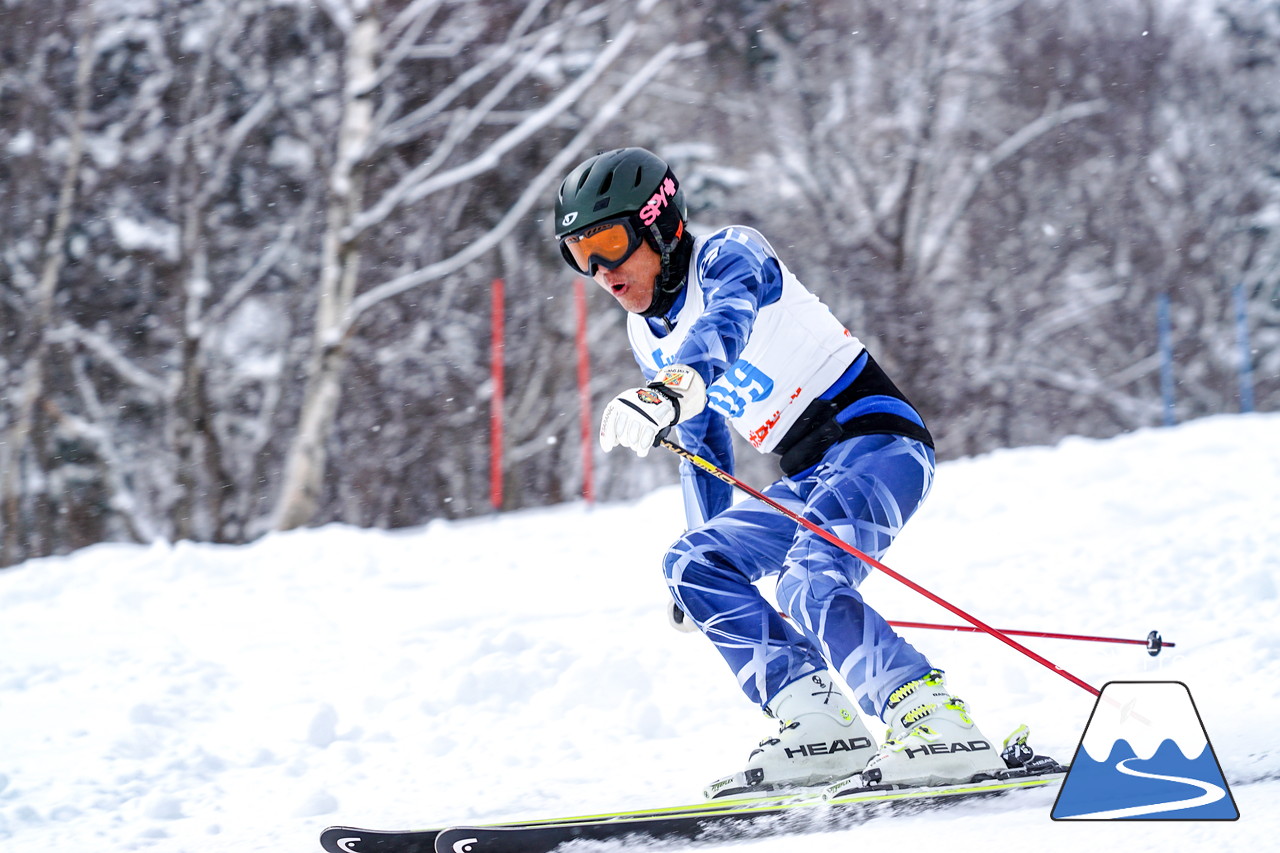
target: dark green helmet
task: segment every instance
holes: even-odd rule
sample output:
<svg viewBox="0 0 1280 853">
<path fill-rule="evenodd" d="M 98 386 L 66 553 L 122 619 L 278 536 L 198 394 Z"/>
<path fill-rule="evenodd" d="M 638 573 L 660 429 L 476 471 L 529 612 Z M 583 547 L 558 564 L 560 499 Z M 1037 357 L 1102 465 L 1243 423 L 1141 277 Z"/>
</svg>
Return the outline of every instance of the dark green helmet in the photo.
<svg viewBox="0 0 1280 853">
<path fill-rule="evenodd" d="M 561 184 L 555 204 L 555 234 L 558 239 L 602 221 L 636 214 L 645 227 L 658 223 L 664 240 L 668 242 L 674 238 L 677 228 L 667 226 L 673 220 L 683 223 L 687 218 L 687 210 L 679 184 L 666 162 L 646 149 L 633 147 L 608 151 L 588 159 L 572 171 Z"/>
<path fill-rule="evenodd" d="M 584 161 L 565 178 L 558 192 L 554 212 L 555 234 L 566 262 L 579 273 L 595 276 L 595 265 L 611 269 L 624 262 L 642 242 L 646 242 L 661 256 L 661 269 L 654 282 L 655 296 L 644 316 L 659 317 L 672 305 L 685 284 L 694 242 L 686 227 L 687 210 L 680 184 L 666 162 L 646 149 L 633 147 L 604 152 Z M 578 233 L 599 224 L 595 238 L 601 240 L 604 228 L 627 237 L 609 243 L 599 255 L 586 249 L 584 242 L 593 235 Z"/>
</svg>

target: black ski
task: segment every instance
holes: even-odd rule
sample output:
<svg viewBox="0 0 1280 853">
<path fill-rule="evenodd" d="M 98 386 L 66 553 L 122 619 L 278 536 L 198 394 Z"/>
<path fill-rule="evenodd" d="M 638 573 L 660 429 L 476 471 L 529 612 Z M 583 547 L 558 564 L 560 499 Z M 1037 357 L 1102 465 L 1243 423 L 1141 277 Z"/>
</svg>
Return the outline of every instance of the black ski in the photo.
<svg viewBox="0 0 1280 853">
<path fill-rule="evenodd" d="M 618 822 L 645 818 L 680 817 L 697 814 L 722 812 L 734 808 L 753 806 L 773 806 L 799 802 L 806 799 L 820 800 L 822 792 L 821 787 L 803 791 L 729 800 L 717 800 L 690 805 L 525 821 L 505 822 L 477 827 L 477 829 L 508 828 Z M 436 837 L 447 828 L 408 830 L 377 830 L 335 825 L 324 830 L 321 836 L 322 847 L 329 853 L 433 853 Z"/>
<path fill-rule="evenodd" d="M 960 785 L 842 791 L 829 801 L 818 793 L 725 802 L 712 801 L 700 805 L 538 821 L 397 832 L 331 827 L 322 835 L 322 844 L 328 853 L 549 853 L 563 843 L 578 840 L 600 841 L 621 839 L 711 841 L 836 830 L 891 812 L 918 811 L 972 798 L 997 796 L 1011 791 L 1058 784 L 1065 772 L 1041 772 Z"/>
<path fill-rule="evenodd" d="M 844 797 L 828 802 L 814 796 L 783 805 L 759 805 L 721 810 L 618 818 L 599 821 L 546 823 L 520 826 L 453 827 L 440 831 L 435 838 L 435 853 L 550 853 L 563 843 L 577 840 L 598 841 L 633 839 L 648 841 L 675 840 L 715 842 L 785 834 L 801 834 L 846 828 L 880 814 L 905 811 L 919 811 L 966 799 L 995 796 L 1013 790 L 1057 784 L 1065 774 L 1045 774 L 1017 780 L 1002 780 L 969 785 L 877 791 Z"/>
</svg>

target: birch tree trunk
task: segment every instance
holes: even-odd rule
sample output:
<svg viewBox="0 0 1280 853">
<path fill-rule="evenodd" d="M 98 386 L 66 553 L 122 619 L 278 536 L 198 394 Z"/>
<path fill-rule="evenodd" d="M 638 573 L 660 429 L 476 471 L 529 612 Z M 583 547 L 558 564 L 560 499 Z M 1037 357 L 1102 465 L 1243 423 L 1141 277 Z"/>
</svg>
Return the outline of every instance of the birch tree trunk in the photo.
<svg viewBox="0 0 1280 853">
<path fill-rule="evenodd" d="M 287 454 L 283 483 L 272 525 L 281 531 L 307 524 L 314 518 L 321 500 L 327 465 L 326 448 L 341 400 L 349 344 L 362 314 L 380 303 L 423 284 L 443 278 L 488 253 L 523 220 L 597 132 L 614 119 L 643 86 L 671 62 L 701 47 L 667 44 L 657 50 L 603 102 L 597 101 L 580 131 L 530 180 L 506 214 L 478 238 L 441 260 L 356 294 L 361 240 L 392 215 L 448 189 L 464 185 L 500 168 L 502 161 L 583 101 L 642 33 L 642 25 L 662 0 L 644 0 L 637 4 L 603 3 L 569 10 L 565 15 L 538 26 L 546 1 L 526 4 L 499 51 L 477 50 L 476 75 L 465 74 L 424 106 L 392 121 L 373 102 L 375 84 L 385 85 L 391 70 L 379 66 L 379 38 L 400 34 L 400 43 L 381 46 L 392 65 L 415 53 L 402 45 L 419 32 L 399 19 L 380 27 L 375 7 L 356 19 L 348 34 L 346 60 L 347 89 L 339 151 L 332 174 L 313 351 L 307 370 L 306 388 L 296 431 Z M 547 102 L 524 113 L 511 129 L 491 140 L 464 147 L 501 108 L 505 95 L 538 73 L 538 62 L 558 47 L 571 45 L 581 26 L 606 20 L 608 11 L 626 7 L 626 19 L 601 50 Z M 434 123 L 448 128 L 423 159 L 363 209 L 364 170 L 380 146 L 426 137 Z M 463 107 L 454 102 L 495 72 L 500 75 L 472 104 Z"/>
<path fill-rule="evenodd" d="M 355 19 L 347 37 L 345 59 L 346 83 L 338 150 L 329 181 L 329 198 L 323 244 L 313 354 L 306 370 L 306 386 L 297 430 L 285 461 L 284 478 L 274 526 L 278 529 L 289 529 L 306 524 L 315 514 L 320 502 L 327 463 L 326 445 L 341 397 L 341 382 L 346 359 L 347 336 L 339 330 L 354 297 L 360 262 L 359 235 L 346 236 L 347 227 L 362 207 L 364 177 L 358 165 L 368 149 L 373 130 L 373 93 L 379 36 L 379 22 L 370 9 Z"/>
<path fill-rule="evenodd" d="M 84 146 L 84 126 L 90 94 L 90 74 L 93 62 L 94 23 L 91 3 L 85 3 L 78 9 L 79 35 L 76 46 L 75 110 L 69 131 L 66 159 L 52 229 L 45 244 L 43 265 L 32 300 L 28 331 L 36 336 L 35 345 L 25 360 L 12 423 L 0 442 L 0 517 L 3 535 L 0 539 L 0 566 L 9 565 L 25 556 L 24 536 L 31 527 L 23 512 L 23 475 L 28 466 L 39 467 L 31 440 L 39 409 L 45 396 L 47 362 L 53 343 L 55 297 L 65 258 L 64 245 L 75 205 Z"/>
</svg>

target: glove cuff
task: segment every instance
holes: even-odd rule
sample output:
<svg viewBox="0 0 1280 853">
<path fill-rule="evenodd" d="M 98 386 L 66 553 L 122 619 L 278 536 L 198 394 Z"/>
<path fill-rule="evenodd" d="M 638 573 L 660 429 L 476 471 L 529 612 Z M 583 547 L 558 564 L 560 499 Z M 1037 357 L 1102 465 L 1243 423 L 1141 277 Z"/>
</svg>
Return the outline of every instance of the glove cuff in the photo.
<svg viewBox="0 0 1280 853">
<path fill-rule="evenodd" d="M 647 387 L 661 394 L 672 403 L 675 415 L 672 424 L 681 423 L 700 414 L 706 406 L 706 382 L 695 369 L 686 365 L 674 364 L 662 368 Z"/>
<path fill-rule="evenodd" d="M 681 411 L 681 397 L 664 384 L 655 380 L 645 387 L 659 394 L 670 402 L 673 408 L 673 416 L 672 425 L 682 422 Z"/>
</svg>

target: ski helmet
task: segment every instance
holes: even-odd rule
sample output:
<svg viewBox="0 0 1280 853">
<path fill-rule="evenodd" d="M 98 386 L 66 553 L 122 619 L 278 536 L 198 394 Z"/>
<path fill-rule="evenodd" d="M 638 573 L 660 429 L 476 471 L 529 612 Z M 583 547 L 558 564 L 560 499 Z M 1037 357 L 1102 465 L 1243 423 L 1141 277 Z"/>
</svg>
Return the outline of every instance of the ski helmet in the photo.
<svg viewBox="0 0 1280 853">
<path fill-rule="evenodd" d="M 680 185 L 666 162 L 646 149 L 633 147 L 608 151 L 590 158 L 573 170 L 564 180 L 557 195 L 555 210 L 555 231 L 557 240 L 602 221 L 650 210 L 659 220 L 668 208 L 673 208 L 674 217 L 683 222 L 688 216 Z M 669 241 L 673 234 L 663 236 Z"/>
<path fill-rule="evenodd" d="M 662 268 L 655 281 L 655 300 L 646 315 L 669 306 L 684 283 L 693 240 L 686 230 L 687 209 L 679 182 L 666 162 L 646 149 L 631 147 L 604 152 L 584 161 L 565 178 L 558 191 L 554 212 L 555 234 L 566 262 L 580 273 L 591 275 L 597 266 L 613 268 L 625 261 L 643 239 L 661 256 Z M 574 237 L 606 223 L 617 223 L 619 236 L 604 254 L 590 253 L 580 259 L 572 248 Z"/>
</svg>

